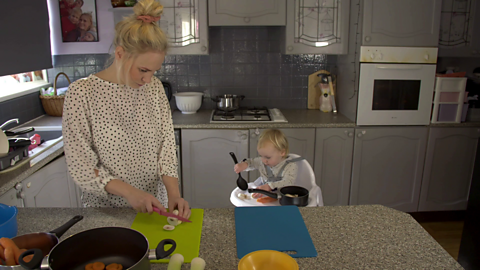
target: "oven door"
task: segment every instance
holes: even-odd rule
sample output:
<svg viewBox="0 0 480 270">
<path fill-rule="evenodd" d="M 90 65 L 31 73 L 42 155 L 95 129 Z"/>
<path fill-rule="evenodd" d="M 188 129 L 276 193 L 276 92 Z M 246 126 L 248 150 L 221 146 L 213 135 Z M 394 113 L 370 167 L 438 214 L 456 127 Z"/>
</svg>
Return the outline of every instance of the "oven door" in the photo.
<svg viewBox="0 0 480 270">
<path fill-rule="evenodd" d="M 436 65 L 410 64 L 382 64 L 362 63 L 360 69 L 359 93 L 357 115 L 357 125 L 427 125 L 430 121 L 432 102 L 434 87 Z"/>
</svg>

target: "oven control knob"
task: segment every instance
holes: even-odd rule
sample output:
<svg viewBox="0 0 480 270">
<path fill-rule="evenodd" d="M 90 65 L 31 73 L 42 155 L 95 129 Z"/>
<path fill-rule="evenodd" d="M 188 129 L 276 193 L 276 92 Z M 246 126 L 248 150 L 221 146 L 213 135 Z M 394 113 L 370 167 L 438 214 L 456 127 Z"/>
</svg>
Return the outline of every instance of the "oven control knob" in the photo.
<svg viewBox="0 0 480 270">
<path fill-rule="evenodd" d="M 370 36 L 366 36 L 365 39 L 366 42 L 370 42 L 371 41 L 371 37 Z"/>
<path fill-rule="evenodd" d="M 424 55 L 425 60 L 429 60 L 429 55 L 427 54 Z"/>
</svg>

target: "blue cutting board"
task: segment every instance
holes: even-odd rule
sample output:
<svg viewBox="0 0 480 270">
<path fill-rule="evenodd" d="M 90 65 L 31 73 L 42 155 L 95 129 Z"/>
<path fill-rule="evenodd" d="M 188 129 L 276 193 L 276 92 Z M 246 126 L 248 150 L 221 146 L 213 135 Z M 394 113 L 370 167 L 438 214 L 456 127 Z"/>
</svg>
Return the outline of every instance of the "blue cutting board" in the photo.
<svg viewBox="0 0 480 270">
<path fill-rule="evenodd" d="M 250 207 L 235 207 L 235 214 L 236 237 L 237 249 L 237 255 L 239 259 L 243 258 L 248 253 L 259 250 L 296 251 L 296 254 L 288 253 L 291 257 L 315 257 L 318 255 L 316 250 L 298 207 L 290 206 Z"/>
</svg>

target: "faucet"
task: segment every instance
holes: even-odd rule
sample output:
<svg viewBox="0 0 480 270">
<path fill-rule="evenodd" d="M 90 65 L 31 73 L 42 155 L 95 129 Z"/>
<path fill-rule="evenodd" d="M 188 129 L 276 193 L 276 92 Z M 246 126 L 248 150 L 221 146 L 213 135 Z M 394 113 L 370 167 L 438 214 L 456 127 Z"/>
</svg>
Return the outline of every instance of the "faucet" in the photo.
<svg viewBox="0 0 480 270">
<path fill-rule="evenodd" d="M 12 123 L 16 122 L 17 124 L 19 123 L 19 119 L 17 117 L 16 119 L 12 119 L 7 121 L 0 126 L 0 130 L 3 130 L 5 126 L 7 126 Z"/>
</svg>

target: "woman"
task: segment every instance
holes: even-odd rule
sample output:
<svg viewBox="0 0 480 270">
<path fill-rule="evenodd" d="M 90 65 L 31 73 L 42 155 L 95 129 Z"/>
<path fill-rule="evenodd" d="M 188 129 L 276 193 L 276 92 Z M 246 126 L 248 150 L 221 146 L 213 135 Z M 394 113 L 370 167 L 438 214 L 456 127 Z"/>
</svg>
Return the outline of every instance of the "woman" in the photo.
<svg viewBox="0 0 480 270">
<path fill-rule="evenodd" d="M 66 36 L 64 40 L 64 42 L 71 42 L 80 41 L 81 37 L 82 37 L 86 34 L 85 33 L 91 30 L 94 30 L 93 24 L 92 15 L 91 13 L 82 13 L 79 19 L 78 23 L 77 28 L 69 32 Z"/>
<path fill-rule="evenodd" d="M 129 205 L 138 211 L 151 213 L 153 205 L 165 211 L 164 204 L 171 210 L 178 209 L 181 216 L 189 218 L 190 214 L 189 204 L 180 195 L 178 181 L 174 135 L 170 107 L 160 80 L 153 76 L 155 71 L 161 68 L 167 48 L 167 37 L 155 22 L 159 20 L 163 7 L 155 0 L 141 0 L 134 8 L 134 14 L 116 25 L 115 33 L 113 62 L 107 69 L 70 84 L 65 101 L 63 116 L 63 132 L 65 153 L 69 171 L 73 179 L 83 189 L 83 202 L 86 206 L 101 207 L 120 207 Z"/>
</svg>

